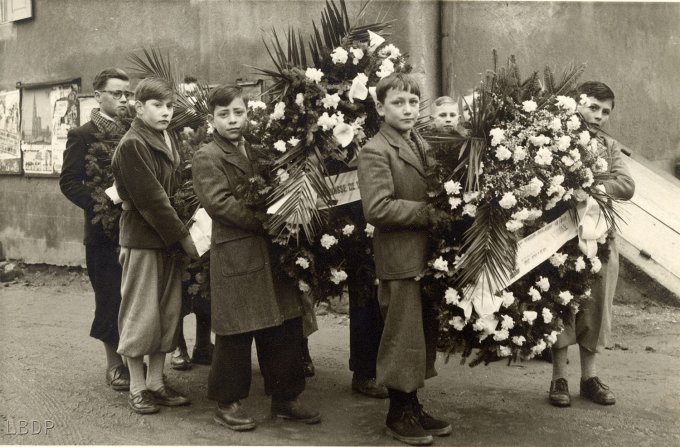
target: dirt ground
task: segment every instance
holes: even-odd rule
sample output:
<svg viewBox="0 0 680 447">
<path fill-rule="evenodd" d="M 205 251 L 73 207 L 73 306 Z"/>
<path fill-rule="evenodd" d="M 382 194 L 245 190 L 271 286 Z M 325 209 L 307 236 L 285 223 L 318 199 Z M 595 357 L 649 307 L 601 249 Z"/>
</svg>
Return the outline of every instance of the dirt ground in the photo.
<svg viewBox="0 0 680 447">
<path fill-rule="evenodd" d="M 158 415 L 139 416 L 127 408 L 126 393 L 108 390 L 104 377 L 105 358 L 101 343 L 87 336 L 95 305 L 88 280 L 81 270 L 36 268 L 14 281 L 0 285 L 0 444 L 311 445 L 392 445 L 399 444 L 384 434 L 383 423 L 388 401 L 367 398 L 351 392 L 348 365 L 348 316 L 330 312 L 319 317 L 320 330 L 309 338 L 317 374 L 309 380 L 302 399 L 322 411 L 323 422 L 312 427 L 268 418 L 269 401 L 264 394 L 261 377 L 255 361 L 253 387 L 245 405 L 260 424 L 254 432 L 235 433 L 211 422 L 214 404 L 206 398 L 208 366 L 195 366 L 185 373 L 166 368 L 169 382 L 192 397 L 192 406 L 162 410 Z M 570 379 L 573 402 L 571 408 L 561 409 L 550 406 L 546 400 L 552 367 L 543 361 L 522 362 L 507 366 L 504 362 L 472 368 L 459 364 L 459 358 L 438 362 L 439 376 L 430 380 L 419 395 L 429 411 L 453 422 L 453 435 L 435 439 L 435 445 L 474 446 L 680 446 L 680 309 L 643 302 L 614 305 L 614 345 L 599 357 L 599 374 L 615 391 L 618 404 L 606 408 L 578 398 L 579 363 L 575 350 L 570 353 Z M 184 320 L 189 345 L 193 346 L 194 320 L 191 316 Z"/>
</svg>

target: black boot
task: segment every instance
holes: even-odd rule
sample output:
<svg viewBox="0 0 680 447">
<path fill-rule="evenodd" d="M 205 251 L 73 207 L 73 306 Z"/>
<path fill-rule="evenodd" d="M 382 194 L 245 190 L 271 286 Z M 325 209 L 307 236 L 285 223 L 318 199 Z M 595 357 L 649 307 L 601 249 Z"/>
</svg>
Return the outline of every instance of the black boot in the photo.
<svg viewBox="0 0 680 447">
<path fill-rule="evenodd" d="M 430 445 L 433 441 L 432 436 L 425 431 L 419 422 L 414 412 L 410 393 L 406 393 L 392 388 L 388 388 L 390 403 L 386 421 L 386 430 L 387 434 L 402 442 L 412 445 Z"/>
<path fill-rule="evenodd" d="M 311 377 L 315 375 L 315 368 L 313 363 L 311 357 L 308 344 L 308 338 L 304 336 L 302 343 L 302 350 L 303 358 L 302 356 L 304 372 L 305 377 Z"/>
<path fill-rule="evenodd" d="M 441 420 L 435 418 L 426 412 L 424 410 L 418 399 L 416 391 L 409 393 L 410 400 L 413 410 L 420 424 L 424 430 L 433 435 L 440 436 L 448 436 L 452 431 L 452 427 L 448 422 Z"/>
</svg>

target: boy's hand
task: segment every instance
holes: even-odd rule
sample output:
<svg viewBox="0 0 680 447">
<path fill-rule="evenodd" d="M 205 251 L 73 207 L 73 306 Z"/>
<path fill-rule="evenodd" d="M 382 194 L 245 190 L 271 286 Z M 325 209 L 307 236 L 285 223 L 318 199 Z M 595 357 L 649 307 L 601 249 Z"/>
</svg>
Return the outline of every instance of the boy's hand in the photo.
<svg viewBox="0 0 680 447">
<path fill-rule="evenodd" d="M 183 249 L 192 260 L 196 260 L 200 257 L 198 253 L 195 245 L 193 240 L 189 234 L 182 239 L 181 238 L 180 243 Z"/>
</svg>

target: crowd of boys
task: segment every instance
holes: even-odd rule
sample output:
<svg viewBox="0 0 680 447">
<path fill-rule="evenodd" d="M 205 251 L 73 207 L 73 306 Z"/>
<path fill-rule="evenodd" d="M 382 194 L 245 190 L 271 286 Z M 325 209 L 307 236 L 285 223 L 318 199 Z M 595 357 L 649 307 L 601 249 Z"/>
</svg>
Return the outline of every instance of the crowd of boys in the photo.
<svg viewBox="0 0 680 447">
<path fill-rule="evenodd" d="M 90 335 L 103 341 L 107 357 L 106 382 L 115 390 L 129 390 L 129 406 L 139 414 L 157 413 L 160 406 L 188 405 L 191 401 L 168 384 L 163 373 L 166 355 L 177 348 L 181 318 L 181 252 L 195 259 L 198 255 L 188 230 L 169 202 L 178 185 L 179 154 L 166 130 L 173 116 L 173 88 L 158 77 L 141 80 L 133 93 L 129 91 L 129 79 L 121 69 L 107 69 L 98 75 L 93 84 L 100 107 L 92 112 L 91 121 L 69 133 L 60 185 L 65 195 L 85 211 L 86 263 L 95 294 L 96 312 Z M 358 173 L 364 219 L 375 226 L 373 245 L 378 287 L 350 312 L 354 327 L 350 336 L 353 389 L 372 397 L 390 397 L 385 426 L 389 435 L 407 444 L 426 445 L 452 432 L 452 426 L 425 411 L 416 392 L 435 374 L 437 323 L 434 304 L 423 296 L 416 278 L 429 259 L 428 228 L 443 217 L 426 203 L 425 173 L 431 163 L 427 144 L 414 128 L 420 112 L 420 87 L 413 76 L 395 73 L 382 79 L 376 87 L 376 108 L 383 121 L 378 133 L 365 144 L 358 156 Z M 258 423 L 240 402 L 248 397 L 251 381 L 251 346 L 254 341 L 273 416 L 309 424 L 321 422 L 321 414 L 299 398 L 305 387 L 305 366 L 302 300 L 295 285 L 274 275 L 271 269 L 271 242 L 264 227 L 240 197 L 238 185 L 261 169 L 259 151 L 244 140 L 241 132 L 247 119 L 247 99 L 239 87 L 223 85 L 212 90 L 208 99 L 209 121 L 214 128 L 214 140 L 197 151 L 193 161 L 194 188 L 201 205 L 213 220 L 211 247 L 211 326 L 216 338 L 208 382 L 208 398 L 217 402 L 213 420 L 233 430 L 253 430 Z M 557 407 L 570 405 L 565 369 L 567 345 L 579 344 L 581 356 L 581 395 L 600 404 L 614 404 L 614 394 L 595 374 L 595 353 L 606 343 L 610 328 L 611 306 L 618 270 L 613 232 L 610 258 L 591 305 L 581 311 L 553 347 L 553 376 L 548 400 Z M 112 167 L 118 196 L 123 200 L 118 250 L 91 222 L 93 202 L 85 183 L 85 156 L 89 146 L 105 130 L 115 129 L 122 137 L 113 156 Z M 604 142 L 610 173 L 598 179 L 613 198 L 630 199 L 635 186 L 622 161 L 620 145 L 600 130 L 614 106 L 614 94 L 605 84 L 583 83 L 576 94 L 586 97 L 578 111 Z M 447 96 L 434 101 L 431 117 L 437 131 L 466 133 L 457 103 Z M 133 101 L 136 114 L 128 130 L 122 125 L 128 103 Z"/>
</svg>

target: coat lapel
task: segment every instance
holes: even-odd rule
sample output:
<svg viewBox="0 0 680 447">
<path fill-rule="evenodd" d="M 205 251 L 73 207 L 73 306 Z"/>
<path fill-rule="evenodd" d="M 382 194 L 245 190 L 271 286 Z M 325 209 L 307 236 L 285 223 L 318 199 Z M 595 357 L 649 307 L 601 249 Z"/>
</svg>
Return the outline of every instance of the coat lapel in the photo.
<svg viewBox="0 0 680 447">
<path fill-rule="evenodd" d="M 408 144 L 404 137 L 397 131 L 387 124 L 383 123 L 381 127 L 380 132 L 389 144 L 396 149 L 399 156 L 402 160 L 416 169 L 421 176 L 425 176 L 424 168 L 419 156 L 418 156 Z"/>
<path fill-rule="evenodd" d="M 244 173 L 248 175 L 253 175 L 253 170 L 251 162 L 242 154 L 238 148 L 215 132 L 214 135 L 214 141 L 225 154 L 225 160 L 236 167 Z M 247 144 L 246 149 L 247 151 Z"/>
</svg>

